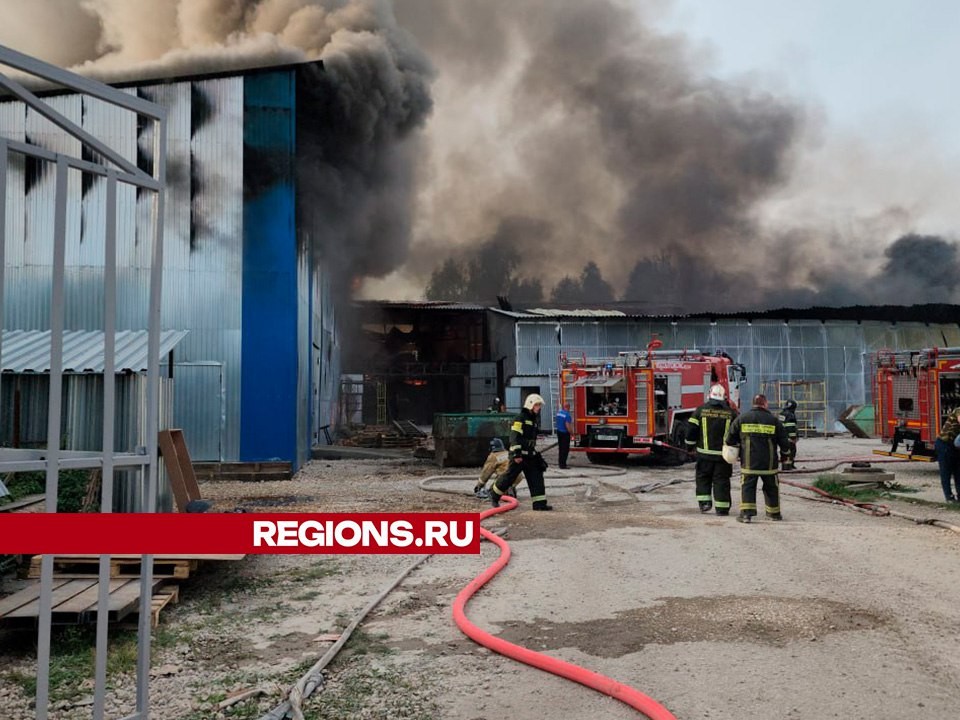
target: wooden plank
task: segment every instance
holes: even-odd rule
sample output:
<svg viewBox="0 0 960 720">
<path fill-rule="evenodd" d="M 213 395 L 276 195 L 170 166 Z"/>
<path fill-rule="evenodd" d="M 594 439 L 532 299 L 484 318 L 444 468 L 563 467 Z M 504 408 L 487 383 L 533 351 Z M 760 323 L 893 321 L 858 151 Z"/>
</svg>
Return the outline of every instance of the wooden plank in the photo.
<svg viewBox="0 0 960 720">
<path fill-rule="evenodd" d="M 183 432 L 181 429 L 173 429 L 170 432 L 180 466 L 185 489 L 190 500 L 196 500 L 201 499 L 201 494 L 198 486 Z"/>
<path fill-rule="evenodd" d="M 10 512 L 15 511 L 21 508 L 37 504 L 43 502 L 45 499 L 45 495 L 39 494 L 35 495 L 26 496 L 18 500 L 6 504 L 0 505 L 0 512 Z"/>
<path fill-rule="evenodd" d="M 99 577 L 99 563 L 80 560 L 66 560 L 56 559 L 54 568 L 55 576 L 59 578 L 84 578 Z M 196 569 L 196 561 L 186 560 L 177 560 L 173 561 L 155 561 L 153 568 L 153 577 L 185 579 L 189 577 L 191 571 Z M 113 579 L 141 577 L 141 562 L 138 558 L 124 561 L 112 560 L 109 569 L 109 577 Z M 40 567 L 31 565 L 27 576 L 32 579 L 40 576 Z"/>
<path fill-rule="evenodd" d="M 152 556 L 155 561 L 176 561 L 181 560 L 185 561 L 198 560 L 241 560 L 245 558 L 245 554 L 156 554 Z M 88 560 L 99 562 L 100 555 L 82 554 L 56 554 L 55 559 L 71 559 Z M 141 559 L 143 555 L 135 554 L 111 554 L 111 559 L 120 560 Z M 40 562 L 41 555 L 31 557 L 32 561 Z"/>
<path fill-rule="evenodd" d="M 128 581 L 116 591 L 111 594 L 109 600 L 109 617 L 111 623 L 121 620 L 137 609 L 140 596 L 140 590 L 141 580 L 133 579 Z M 151 587 L 151 595 L 163 584 L 164 580 L 156 580 Z M 96 612 L 96 605 L 87 612 L 88 617 Z"/>
<path fill-rule="evenodd" d="M 38 582 L 29 585 L 17 592 L 0 600 L 0 618 L 24 605 L 36 600 L 39 596 L 40 592 L 40 583 Z M 65 582 L 54 579 L 53 588 L 55 589 Z"/>
<path fill-rule="evenodd" d="M 159 449 L 165 465 L 177 508 L 179 512 L 186 512 L 186 507 L 190 500 L 184 479 L 181 464 L 177 456 L 177 450 L 170 430 L 163 430 L 158 433 L 158 441 Z"/>
<path fill-rule="evenodd" d="M 87 580 L 67 580 L 54 589 L 51 598 L 51 606 L 55 607 L 66 601 L 90 587 L 91 582 L 95 584 L 95 581 Z M 38 597 L 30 602 L 5 615 L 8 618 L 26 618 L 39 616 L 39 591 L 37 592 Z M 37 585 L 39 589 L 39 581 Z"/>
<path fill-rule="evenodd" d="M 94 581 L 87 589 L 55 607 L 53 612 L 63 614 L 74 614 L 78 615 L 88 610 L 97 603 L 99 590 L 99 581 Z M 109 580 L 108 585 L 111 593 L 123 586 L 126 580 Z"/>
</svg>

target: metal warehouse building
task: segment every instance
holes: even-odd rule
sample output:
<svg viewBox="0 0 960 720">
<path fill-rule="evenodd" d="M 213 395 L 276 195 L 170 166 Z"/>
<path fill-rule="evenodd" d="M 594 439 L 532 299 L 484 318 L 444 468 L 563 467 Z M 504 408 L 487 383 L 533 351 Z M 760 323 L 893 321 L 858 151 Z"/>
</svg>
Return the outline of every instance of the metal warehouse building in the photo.
<svg viewBox="0 0 960 720">
<path fill-rule="evenodd" d="M 162 328 L 179 331 L 174 373 L 173 424 L 183 429 L 194 460 L 212 461 L 289 460 L 295 468 L 305 461 L 321 427 L 336 421 L 340 370 L 338 333 L 329 268 L 317 257 L 321 229 L 301 211 L 296 169 L 297 150 L 323 118 L 308 117 L 297 101 L 306 83 L 323 69 L 319 62 L 246 71 L 124 84 L 123 91 L 156 102 L 169 110 L 162 305 Z M 17 157 L 10 160 L 7 181 L 4 330 L 48 330 L 53 224 L 49 211 L 55 179 L 47 163 Z M 84 240 L 102 237 L 106 182 L 92 175 L 73 173 L 69 179 L 66 264 L 66 329 L 91 332 L 103 328 L 103 244 Z M 149 280 L 149 195 L 126 185 L 118 190 L 118 330 L 139 330 L 145 313 L 143 289 Z M 70 93 L 44 95 L 47 104 L 148 171 L 153 167 L 151 130 L 132 115 L 91 97 Z M 0 132 L 6 138 L 89 158 L 90 151 L 19 101 L 0 102 Z"/>
<path fill-rule="evenodd" d="M 823 409 L 812 415 L 811 431 L 833 431 L 841 414 L 851 405 L 871 404 L 871 357 L 876 350 L 960 346 L 960 306 L 940 306 L 819 308 L 703 316 L 653 317 L 606 309 L 575 310 L 553 309 L 508 310 L 490 309 L 489 326 L 492 357 L 506 357 L 503 367 L 506 405 L 517 410 L 528 392 L 540 392 L 548 403 L 543 412 L 543 428 L 552 428 L 558 388 L 557 369 L 561 352 L 573 357 L 612 357 L 623 351 L 643 349 L 656 336 L 666 349 L 698 349 L 705 352 L 723 351 L 746 366 L 747 376 L 744 398 L 765 390 L 776 404 L 775 388 L 786 394 L 802 394 L 814 387 L 817 405 Z"/>
</svg>

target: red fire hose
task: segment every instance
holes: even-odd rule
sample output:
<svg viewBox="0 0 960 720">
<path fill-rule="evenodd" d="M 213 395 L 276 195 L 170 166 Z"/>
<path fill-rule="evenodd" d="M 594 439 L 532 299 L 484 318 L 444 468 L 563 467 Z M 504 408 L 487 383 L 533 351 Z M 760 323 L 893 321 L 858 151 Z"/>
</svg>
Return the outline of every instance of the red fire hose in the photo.
<svg viewBox="0 0 960 720">
<path fill-rule="evenodd" d="M 460 630 L 477 643 L 505 656 L 586 686 L 622 702 L 646 715 L 651 720 L 676 720 L 675 716 L 658 702 L 635 689 L 605 676 L 581 667 L 509 642 L 496 637 L 474 625 L 465 615 L 465 606 L 474 594 L 478 591 L 509 562 L 511 551 L 507 542 L 481 527 L 481 536 L 499 547 L 501 552 L 498 558 L 485 570 L 471 581 L 457 596 L 453 604 L 453 617 Z M 492 515 L 514 509 L 518 501 L 508 496 L 504 496 L 505 505 L 484 511 L 480 516 L 481 520 Z"/>
</svg>

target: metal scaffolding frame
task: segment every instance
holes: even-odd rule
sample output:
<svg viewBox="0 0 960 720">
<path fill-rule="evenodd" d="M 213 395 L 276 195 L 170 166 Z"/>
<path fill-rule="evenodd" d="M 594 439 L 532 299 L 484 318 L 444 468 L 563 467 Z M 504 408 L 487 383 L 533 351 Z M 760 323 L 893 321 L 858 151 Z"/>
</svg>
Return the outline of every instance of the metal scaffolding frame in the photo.
<svg viewBox="0 0 960 720">
<path fill-rule="evenodd" d="M 156 512 L 158 480 L 158 422 L 164 195 L 166 169 L 166 110 L 161 106 L 14 51 L 0 45 L 0 64 L 25 74 L 98 99 L 152 122 L 153 174 L 145 173 L 138 165 L 52 108 L 19 82 L 0 71 L 0 88 L 75 138 L 102 162 L 91 161 L 0 136 L 0 268 L 5 268 L 7 184 L 10 153 L 24 155 L 56 166 L 55 185 L 50 317 L 51 345 L 47 446 L 45 450 L 0 449 L 0 471 L 44 471 L 46 475 L 45 512 L 56 513 L 59 470 L 100 468 L 102 475 L 101 512 L 112 512 L 116 468 L 138 471 L 147 482 L 142 512 Z M 104 244 L 104 378 L 115 375 L 117 300 L 117 183 L 124 183 L 152 193 L 152 231 L 148 315 L 147 416 L 145 446 L 133 453 L 119 453 L 114 450 L 115 383 L 104 381 L 102 452 L 61 451 L 60 426 L 62 408 L 65 265 L 67 226 L 68 174 L 73 171 L 93 174 L 107 180 Z M 37 651 L 36 720 L 48 719 L 53 569 L 53 555 L 43 555 L 41 567 Z M 148 720 L 153 557 L 142 557 L 139 609 L 136 711 L 123 720 Z M 110 556 L 100 556 L 97 612 L 93 720 L 103 720 L 105 711 L 109 599 Z M 3 315 L 4 271 L 0 271 L 0 319 Z"/>
</svg>

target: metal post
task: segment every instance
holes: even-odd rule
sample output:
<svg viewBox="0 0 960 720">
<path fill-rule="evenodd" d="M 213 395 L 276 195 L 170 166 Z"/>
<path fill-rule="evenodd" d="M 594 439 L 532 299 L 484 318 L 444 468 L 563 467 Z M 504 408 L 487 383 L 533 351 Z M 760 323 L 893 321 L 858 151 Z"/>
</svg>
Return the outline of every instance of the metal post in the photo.
<svg viewBox="0 0 960 720">
<path fill-rule="evenodd" d="M 6 140 L 0 137 L 0 362 L 2 362 L 2 332 L 4 324 L 4 293 L 5 271 L 6 207 L 6 190 L 8 167 L 8 149 Z M 0 383 L 0 407 L 2 407 L 2 383 Z"/>
<path fill-rule="evenodd" d="M 64 316 L 64 288 L 68 166 L 66 158 L 58 158 L 56 169 L 53 263 L 50 319 L 51 335 L 51 350 L 49 384 L 47 448 L 45 462 L 46 466 L 45 511 L 52 514 L 57 511 L 62 394 L 62 375 Z M 53 555 L 43 555 L 41 563 L 41 589 L 39 607 L 38 658 L 38 671 L 36 697 L 36 720 L 48 720 L 50 646 L 51 634 Z"/>
<path fill-rule="evenodd" d="M 100 513 L 111 513 L 113 509 L 114 460 L 115 390 L 116 377 L 115 370 L 117 267 L 116 251 L 117 199 L 117 180 L 116 171 L 108 172 L 105 217 L 104 295 L 104 341 L 102 467 L 101 498 Z M 108 646 L 110 555 L 101 555 L 99 562 L 94 705 L 93 720 L 104 720 L 106 683 L 106 669 Z"/>
<path fill-rule="evenodd" d="M 146 444 L 150 459 L 145 512 L 152 513 L 157 510 L 158 477 L 159 363 L 159 349 L 160 329 L 162 318 L 161 309 L 164 209 L 164 192 L 166 165 L 166 123 L 159 119 L 154 125 L 154 145 L 155 173 L 161 189 L 154 194 L 153 203 L 154 225 L 150 288 L 148 338 L 148 362 Z M 153 563 L 153 555 L 145 555 L 141 564 L 141 590 L 138 634 L 137 709 L 145 720 L 149 718 L 149 679 L 151 632 L 150 628 Z"/>
</svg>

